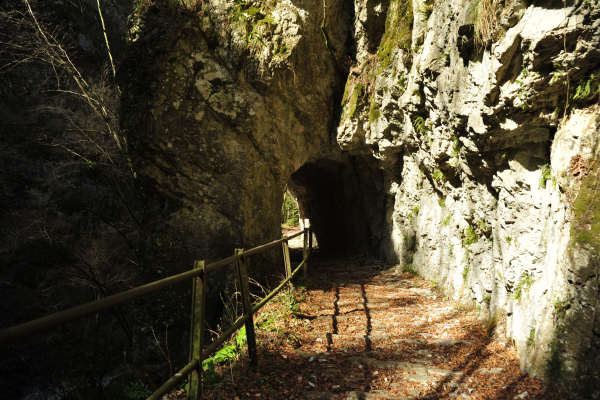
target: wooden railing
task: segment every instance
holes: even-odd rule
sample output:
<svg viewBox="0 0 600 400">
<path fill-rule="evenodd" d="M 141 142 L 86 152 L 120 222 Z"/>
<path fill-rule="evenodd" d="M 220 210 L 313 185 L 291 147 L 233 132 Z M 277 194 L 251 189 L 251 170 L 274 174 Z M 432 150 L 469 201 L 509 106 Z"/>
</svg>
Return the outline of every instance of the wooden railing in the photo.
<svg viewBox="0 0 600 400">
<path fill-rule="evenodd" d="M 202 361 L 210 356 L 239 329 L 245 324 L 250 365 L 254 367 L 257 365 L 256 342 L 253 319 L 253 315 L 265 305 L 303 269 L 305 277 L 308 269 L 308 259 L 312 250 L 312 235 L 309 228 L 299 232 L 248 250 L 236 249 L 234 255 L 219 261 L 206 265 L 204 261 L 196 261 L 193 269 L 85 304 L 78 306 L 0 331 L 0 345 L 15 343 L 37 334 L 51 330 L 61 325 L 126 302 L 186 280 L 192 279 L 193 284 L 190 341 L 190 362 L 170 378 L 151 395 L 147 400 L 156 400 L 173 389 L 189 375 L 187 394 L 189 400 L 201 399 L 202 385 Z M 207 274 L 233 263 L 237 281 L 241 289 L 243 313 L 231 326 L 209 345 L 204 349 L 205 298 L 207 290 Z M 248 285 L 248 257 L 278 246 L 282 246 L 284 266 L 286 277 L 279 285 L 259 302 L 252 307 Z M 303 234 L 303 259 L 292 271 L 288 241 Z"/>
</svg>

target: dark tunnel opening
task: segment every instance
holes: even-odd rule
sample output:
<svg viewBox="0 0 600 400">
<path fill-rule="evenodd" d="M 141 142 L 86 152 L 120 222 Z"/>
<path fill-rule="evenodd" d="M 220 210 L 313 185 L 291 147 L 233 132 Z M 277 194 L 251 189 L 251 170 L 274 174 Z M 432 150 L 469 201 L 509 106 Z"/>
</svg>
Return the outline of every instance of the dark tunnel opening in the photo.
<svg viewBox="0 0 600 400">
<path fill-rule="evenodd" d="M 338 161 L 324 159 L 305 164 L 292 175 L 288 186 L 299 202 L 301 217 L 310 219 L 310 225 L 317 239 L 320 253 L 329 255 L 362 254 L 379 255 L 381 248 L 381 237 L 384 231 L 385 202 L 383 174 L 373 159 L 349 156 Z"/>
</svg>

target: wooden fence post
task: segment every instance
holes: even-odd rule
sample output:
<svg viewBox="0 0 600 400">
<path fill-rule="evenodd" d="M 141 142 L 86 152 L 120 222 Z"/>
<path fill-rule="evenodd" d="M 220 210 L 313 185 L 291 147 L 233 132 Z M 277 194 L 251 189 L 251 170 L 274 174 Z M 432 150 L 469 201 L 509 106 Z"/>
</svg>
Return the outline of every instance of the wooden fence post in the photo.
<svg viewBox="0 0 600 400">
<path fill-rule="evenodd" d="M 282 243 L 283 258 L 286 277 L 286 279 L 290 277 L 291 275 L 291 265 L 289 249 L 289 245 L 287 240 L 284 240 Z M 290 280 L 290 287 L 292 287 L 292 284 Z"/>
<path fill-rule="evenodd" d="M 303 262 L 304 260 L 303 275 L 304 279 L 306 280 L 308 276 L 308 265 L 309 247 L 308 249 L 309 243 L 309 238 L 310 230 L 309 228 L 305 228 L 303 238 Z"/>
<path fill-rule="evenodd" d="M 201 399 L 202 385 L 202 349 L 204 328 L 205 314 L 206 282 L 206 277 L 204 273 L 202 275 L 193 278 L 192 297 L 192 309 L 190 335 L 190 351 L 189 356 L 191 361 L 197 360 L 197 367 L 192 371 L 188 382 L 187 395 L 187 400 L 197 400 Z M 194 267 L 197 269 L 204 271 L 205 265 L 204 261 L 196 261 Z"/>
<path fill-rule="evenodd" d="M 309 230 L 308 234 L 309 238 L 309 255 L 312 254 L 313 242 L 313 235 L 312 228 L 310 227 L 307 229 Z"/>
<path fill-rule="evenodd" d="M 250 366 L 254 368 L 257 366 L 257 361 L 256 338 L 254 329 L 252 305 L 250 298 L 248 281 L 247 262 L 246 258 L 243 255 L 243 249 L 236 249 L 235 254 L 237 256 L 235 263 L 235 268 L 242 296 L 244 314 L 247 318 L 245 322 L 247 340 L 248 350 L 250 361 Z"/>
</svg>

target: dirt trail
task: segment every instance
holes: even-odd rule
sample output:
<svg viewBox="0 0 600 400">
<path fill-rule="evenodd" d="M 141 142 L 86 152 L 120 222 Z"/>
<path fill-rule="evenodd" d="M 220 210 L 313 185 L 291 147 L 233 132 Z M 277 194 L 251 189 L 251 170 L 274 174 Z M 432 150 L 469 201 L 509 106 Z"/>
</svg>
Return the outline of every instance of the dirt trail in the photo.
<svg viewBox="0 0 600 400">
<path fill-rule="evenodd" d="M 207 390 L 205 398 L 320 399 L 546 399 L 541 382 L 521 372 L 514 350 L 490 337 L 474 313 L 458 307 L 438 293 L 430 282 L 408 273 L 401 273 L 387 264 L 352 261 L 321 262 L 311 265 L 312 279 L 296 297 L 298 302 L 288 317 L 281 318 L 281 307 L 286 298 L 267 307 L 257 319 L 260 371 L 248 372 L 244 365 L 227 370 L 222 383 Z"/>
</svg>

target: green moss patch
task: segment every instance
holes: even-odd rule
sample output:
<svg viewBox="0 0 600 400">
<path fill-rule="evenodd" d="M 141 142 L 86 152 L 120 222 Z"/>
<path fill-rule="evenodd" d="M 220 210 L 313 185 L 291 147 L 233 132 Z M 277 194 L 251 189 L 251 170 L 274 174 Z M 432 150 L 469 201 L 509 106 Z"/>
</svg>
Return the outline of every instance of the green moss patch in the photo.
<svg viewBox="0 0 600 400">
<path fill-rule="evenodd" d="M 353 88 L 349 101 L 347 108 L 347 116 L 348 118 L 352 118 L 355 114 L 358 102 L 359 99 L 363 92 L 363 86 L 360 84 L 356 84 Z"/>
<path fill-rule="evenodd" d="M 380 111 L 378 106 L 374 98 L 372 98 L 370 103 L 369 116 L 369 121 L 372 122 L 376 121 L 380 116 Z"/>
<path fill-rule="evenodd" d="M 572 103 L 582 106 L 600 99 L 600 70 L 598 70 L 592 73 L 591 73 L 579 82 L 573 85 L 571 91 Z"/>
<path fill-rule="evenodd" d="M 571 236 L 573 241 L 577 244 L 585 248 L 592 250 L 598 255 L 600 252 L 600 168 L 597 167 L 582 179 L 580 188 L 573 204 L 573 218 L 571 226 Z"/>
<path fill-rule="evenodd" d="M 385 32 L 380 42 L 377 54 L 380 67 L 383 69 L 387 68 L 391 63 L 393 54 L 395 49 L 400 48 L 410 52 L 411 46 L 412 36 L 413 18 L 412 1 L 408 0 L 391 0 L 388 11 L 385 26 Z"/>
</svg>

